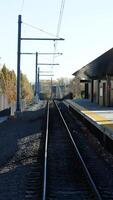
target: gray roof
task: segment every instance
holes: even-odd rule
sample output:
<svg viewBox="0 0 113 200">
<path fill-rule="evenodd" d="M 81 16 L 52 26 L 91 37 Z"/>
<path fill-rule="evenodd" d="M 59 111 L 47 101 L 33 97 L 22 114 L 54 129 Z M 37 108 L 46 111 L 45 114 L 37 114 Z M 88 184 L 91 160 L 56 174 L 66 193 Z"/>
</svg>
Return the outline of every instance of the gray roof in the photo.
<svg viewBox="0 0 113 200">
<path fill-rule="evenodd" d="M 106 77 L 108 75 L 113 76 L 113 48 L 109 50 L 91 62 L 83 67 L 83 69 L 82 67 L 79 71 L 80 74 L 82 72 L 90 78 L 96 79 L 100 79 Z M 76 75 L 76 71 L 75 73 L 72 75 Z"/>
</svg>

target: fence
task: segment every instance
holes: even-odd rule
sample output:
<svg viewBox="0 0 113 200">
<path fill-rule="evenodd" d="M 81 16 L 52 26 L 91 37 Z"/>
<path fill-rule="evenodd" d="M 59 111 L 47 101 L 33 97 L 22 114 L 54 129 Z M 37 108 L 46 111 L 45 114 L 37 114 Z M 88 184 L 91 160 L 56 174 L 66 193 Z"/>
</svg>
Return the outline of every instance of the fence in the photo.
<svg viewBox="0 0 113 200">
<path fill-rule="evenodd" d="M 7 96 L 5 95 L 0 95 L 0 111 L 1 111 L 7 108 L 11 108 L 11 115 L 15 115 L 14 114 L 16 110 L 16 102 L 12 102 L 11 104 L 8 104 Z M 21 111 L 23 111 L 26 107 L 27 105 L 25 100 L 21 100 Z"/>
<path fill-rule="evenodd" d="M 0 95 L 0 110 L 4 110 L 4 109 L 9 107 L 6 95 Z"/>
</svg>

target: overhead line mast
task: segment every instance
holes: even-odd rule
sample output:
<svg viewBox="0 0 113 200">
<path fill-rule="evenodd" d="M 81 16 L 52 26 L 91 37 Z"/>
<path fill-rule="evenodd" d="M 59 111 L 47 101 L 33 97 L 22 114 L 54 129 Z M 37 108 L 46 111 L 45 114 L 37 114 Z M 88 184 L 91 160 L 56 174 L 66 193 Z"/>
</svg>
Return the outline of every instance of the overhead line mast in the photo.
<svg viewBox="0 0 113 200">
<path fill-rule="evenodd" d="M 20 14 L 18 17 L 18 43 L 17 58 L 17 96 L 16 109 L 17 113 L 19 111 L 21 111 L 20 98 L 21 95 L 20 90 L 20 73 L 21 57 L 21 41 L 24 40 L 46 40 L 50 41 L 50 40 L 54 41 L 59 40 L 65 40 L 62 38 L 22 38 L 21 35 L 21 31 L 22 17 Z"/>
<path fill-rule="evenodd" d="M 39 99 L 40 89 L 40 76 L 54 76 L 52 75 L 54 74 L 50 75 L 51 74 L 47 75 L 49 74 L 43 75 L 39 74 L 44 72 L 44 73 L 52 73 L 48 71 L 49 72 L 45 71 L 47 72 L 43 71 L 43 72 L 41 70 L 40 72 L 39 65 L 53 65 L 50 63 L 51 64 L 47 63 L 38 63 L 38 55 L 53 55 L 54 53 L 51 53 L 47 52 L 49 53 L 45 52 L 47 53 L 42 52 L 44 53 L 40 52 L 41 53 L 37 52 L 33 53 L 34 52 L 23 52 L 19 54 L 24 55 L 35 55 L 36 59 L 35 64 L 35 89 L 34 94 L 36 98 L 35 100 L 37 103 Z M 55 53 L 57 55 L 62 55 L 62 53 Z M 56 65 L 60 65 L 58 64 L 53 64 Z"/>
</svg>

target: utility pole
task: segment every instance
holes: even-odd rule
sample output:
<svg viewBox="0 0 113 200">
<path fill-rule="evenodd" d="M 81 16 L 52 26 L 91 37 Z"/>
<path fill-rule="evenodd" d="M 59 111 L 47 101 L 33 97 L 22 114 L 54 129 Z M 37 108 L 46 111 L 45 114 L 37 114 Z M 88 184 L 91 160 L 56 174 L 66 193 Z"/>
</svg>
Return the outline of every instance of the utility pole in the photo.
<svg viewBox="0 0 113 200">
<path fill-rule="evenodd" d="M 39 70 L 40 70 L 38 66 L 38 52 L 36 52 L 36 70 L 35 75 L 36 73 L 35 84 L 35 96 L 36 100 L 35 98 L 36 104 L 39 100 L 40 91 L 39 78 L 39 72 L 40 74 Z"/>
<path fill-rule="evenodd" d="M 52 100 L 52 78 L 53 74 L 46 74 L 44 75 L 39 75 L 42 76 L 51 76 L 51 95 L 50 93 L 51 97 L 50 97 Z M 56 65 L 60 65 L 56 63 L 57 64 L 45 63 L 39 63 L 39 65 L 49 65 L 49 66 L 53 65 L 51 66 Z M 38 83 L 38 85 L 39 85 L 39 84 Z"/>
<path fill-rule="evenodd" d="M 42 53 L 34 52 L 36 53 L 30 52 L 22 52 L 19 54 L 24 55 L 35 55 L 35 83 L 34 92 L 35 100 L 37 103 L 40 97 L 40 76 L 52 76 L 54 75 L 42 74 L 44 75 L 39 74 L 45 72 L 43 73 L 52 73 L 49 71 L 43 71 L 43 72 L 41 70 L 40 72 L 40 67 L 37 65 L 60 65 L 58 64 L 41 63 L 38 63 L 38 58 L 39 56 L 37 55 L 54 55 L 52 54 L 58 55 L 62 55 L 62 53 Z"/>
<path fill-rule="evenodd" d="M 39 80 L 40 76 L 40 68 L 38 66 L 38 86 L 37 90 L 38 88 L 37 94 L 38 92 L 38 97 L 40 100 L 40 78 Z"/>
<path fill-rule="evenodd" d="M 17 60 L 17 105 L 16 109 L 17 113 L 19 111 L 21 111 L 20 104 L 20 75 L 21 77 L 20 70 L 20 59 L 21 45 L 21 23 L 22 23 L 21 19 L 21 15 L 19 15 L 18 18 L 18 45 Z"/>
<path fill-rule="evenodd" d="M 20 72 L 20 68 L 21 52 L 21 41 L 24 40 L 28 40 L 26 41 L 33 40 L 31 41 L 35 40 L 34 41 L 38 40 L 45 41 L 55 41 L 57 40 L 62 41 L 65 39 L 61 38 L 25 38 L 21 37 L 21 31 L 22 17 L 20 14 L 18 17 L 18 45 L 17 60 L 17 96 L 16 109 L 17 113 L 19 111 L 21 111 L 20 98 L 21 94 L 20 87 L 20 76 L 21 76 Z"/>
<path fill-rule="evenodd" d="M 37 95 L 38 87 L 37 85 L 38 81 L 37 71 L 38 59 L 38 52 L 36 52 L 36 64 L 35 71 L 36 69 L 35 73 L 35 77 L 36 75 L 35 80 L 35 91 L 36 103 L 38 101 L 39 97 L 38 95 L 37 97 L 38 93 Z"/>
<path fill-rule="evenodd" d="M 53 86 L 52 81 L 52 76 L 51 79 L 51 100 L 52 98 L 52 84 Z"/>
</svg>

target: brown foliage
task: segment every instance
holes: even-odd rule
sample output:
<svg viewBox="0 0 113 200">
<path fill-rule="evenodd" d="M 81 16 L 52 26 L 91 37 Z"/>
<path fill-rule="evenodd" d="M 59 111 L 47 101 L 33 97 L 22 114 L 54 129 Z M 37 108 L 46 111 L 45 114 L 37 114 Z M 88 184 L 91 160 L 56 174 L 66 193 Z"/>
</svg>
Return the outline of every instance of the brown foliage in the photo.
<svg viewBox="0 0 113 200">
<path fill-rule="evenodd" d="M 8 100 L 9 103 L 14 102 L 16 99 L 16 76 L 14 71 L 10 71 L 5 67 L 7 66 L 3 65 L 3 68 L 2 68 L 0 73 L 1 75 L 0 79 L 2 83 L 2 92 L 7 96 Z"/>
<path fill-rule="evenodd" d="M 4 64 L 3 67 L 0 71 L 0 92 L 1 94 L 5 94 L 7 97 L 9 103 L 16 101 L 16 75 L 14 71 L 12 70 L 11 72 Z M 26 99 L 24 100 L 29 101 L 32 99 L 33 95 L 33 91 L 31 85 L 28 80 L 26 76 L 21 73 L 21 93 L 22 99 Z"/>
</svg>

